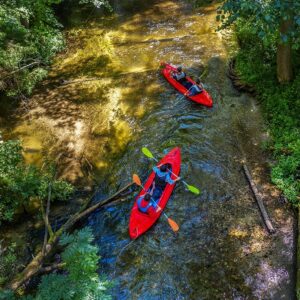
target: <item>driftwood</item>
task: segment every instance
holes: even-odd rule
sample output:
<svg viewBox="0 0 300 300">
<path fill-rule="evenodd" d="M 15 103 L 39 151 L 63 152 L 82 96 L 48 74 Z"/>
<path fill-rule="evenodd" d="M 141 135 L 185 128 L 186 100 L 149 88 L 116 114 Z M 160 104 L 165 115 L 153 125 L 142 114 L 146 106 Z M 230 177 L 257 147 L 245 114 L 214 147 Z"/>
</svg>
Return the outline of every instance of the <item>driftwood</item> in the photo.
<svg viewBox="0 0 300 300">
<path fill-rule="evenodd" d="M 106 199 L 73 215 L 56 231 L 50 236 L 45 247 L 40 251 L 38 253 L 25 268 L 22 272 L 17 275 L 12 281 L 8 287 L 14 291 L 34 276 L 39 274 L 42 271 L 44 271 L 43 264 L 46 258 L 48 258 L 52 253 L 59 239 L 63 233 L 69 231 L 73 227 L 75 223 L 87 216 L 99 208 L 103 207 L 108 204 L 116 201 L 116 197 L 133 185 L 135 183 L 130 183 L 124 187 L 113 195 Z"/>
<path fill-rule="evenodd" d="M 244 163 L 243 165 L 243 169 L 249 183 L 252 191 L 258 204 L 259 208 L 265 224 L 267 228 L 270 233 L 275 233 L 275 230 L 270 220 L 264 205 L 261 197 L 256 186 L 253 181 L 250 173 L 247 166 Z"/>
</svg>

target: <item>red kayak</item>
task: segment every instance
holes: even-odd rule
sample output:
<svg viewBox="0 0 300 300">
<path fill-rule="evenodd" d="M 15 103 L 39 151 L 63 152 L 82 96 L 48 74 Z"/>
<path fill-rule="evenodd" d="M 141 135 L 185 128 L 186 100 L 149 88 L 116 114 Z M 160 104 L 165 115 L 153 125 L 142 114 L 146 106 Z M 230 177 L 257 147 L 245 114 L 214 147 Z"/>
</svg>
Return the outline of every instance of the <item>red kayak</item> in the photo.
<svg viewBox="0 0 300 300">
<path fill-rule="evenodd" d="M 131 212 L 129 224 L 129 234 L 131 239 L 135 239 L 144 233 L 152 227 L 158 219 L 163 211 L 170 197 L 175 186 L 175 182 L 173 185 L 167 184 L 160 198 L 157 202 L 161 210 L 157 212 L 154 208 L 150 208 L 149 212 L 145 213 L 140 212 L 137 205 L 137 201 L 139 197 L 145 194 L 144 190 L 141 191 L 137 197 Z M 162 158 L 158 165 L 167 163 L 171 165 L 172 172 L 178 176 L 180 171 L 181 157 L 180 152 L 180 148 L 176 147 L 170 151 L 167 155 Z M 150 187 L 155 177 L 154 171 L 152 171 L 144 186 L 146 192 Z M 177 179 L 172 173 L 171 179 Z"/>
<path fill-rule="evenodd" d="M 172 72 L 177 70 L 177 68 L 171 65 L 172 64 L 162 63 L 162 66 L 164 66 L 163 70 L 162 68 L 162 73 L 169 83 L 176 89 L 181 93 L 184 94 L 188 91 L 186 87 L 172 77 Z M 186 95 L 187 98 L 195 102 L 203 105 L 208 107 L 212 107 L 213 106 L 213 102 L 211 97 L 205 89 L 201 92 L 201 93 L 194 96 L 190 96 Z M 186 76 L 186 80 L 193 84 L 195 84 L 195 83 L 190 77 Z"/>
</svg>

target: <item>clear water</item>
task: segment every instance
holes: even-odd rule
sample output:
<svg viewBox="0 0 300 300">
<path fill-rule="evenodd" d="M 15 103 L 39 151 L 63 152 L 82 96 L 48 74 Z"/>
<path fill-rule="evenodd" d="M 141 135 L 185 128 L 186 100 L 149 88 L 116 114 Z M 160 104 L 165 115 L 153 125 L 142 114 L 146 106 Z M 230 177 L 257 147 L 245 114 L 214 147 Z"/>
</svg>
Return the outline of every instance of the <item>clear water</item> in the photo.
<svg viewBox="0 0 300 300">
<path fill-rule="evenodd" d="M 181 147 L 182 157 L 181 175 L 189 183 L 200 188 L 202 192 L 199 197 L 187 192 L 182 184 L 178 183 L 166 208 L 166 213 L 180 225 L 180 233 L 174 234 L 163 217 L 143 236 L 129 245 L 128 222 L 135 195 L 127 196 L 126 201 L 98 212 L 89 217 L 87 224 L 93 228 L 102 255 L 100 272 L 116 282 L 112 292 L 115 299 L 293 299 L 293 215 L 276 201 L 277 194 L 267 179 L 265 157 L 261 154 L 260 145 L 267 136 L 259 108 L 253 99 L 234 90 L 226 75 L 226 66 L 229 53 L 235 47 L 229 32 L 216 32 L 216 4 L 194 11 L 184 1 L 170 1 L 160 0 L 141 4 L 136 1 L 124 1 L 123 6 L 115 4 L 116 15 L 112 17 L 93 17 L 75 22 L 80 12 L 75 10 L 71 18 L 74 22 L 66 32 L 70 46 L 66 53 L 59 55 L 48 78 L 31 99 L 27 112 L 16 116 L 7 126 L 2 126 L 6 135 L 21 137 L 24 143 L 26 160 L 39 164 L 45 154 L 55 158 L 59 162 L 61 176 L 75 182 L 86 183 L 95 179 L 101 184 L 96 201 L 112 194 L 131 180 L 132 173 L 137 173 L 145 180 L 153 163 L 142 156 L 141 149 L 145 145 L 159 158 L 176 146 Z M 188 74 L 198 76 L 204 72 L 203 82 L 214 100 L 214 108 L 208 109 L 182 98 L 162 77 L 159 70 L 160 60 L 182 65 Z M 237 144 L 241 145 L 259 188 L 268 195 L 267 208 L 277 229 L 276 235 L 270 237 L 264 227 L 258 210 L 241 169 L 242 154 Z M 66 80 L 70 84 L 61 84 L 61 79 Z"/>
</svg>

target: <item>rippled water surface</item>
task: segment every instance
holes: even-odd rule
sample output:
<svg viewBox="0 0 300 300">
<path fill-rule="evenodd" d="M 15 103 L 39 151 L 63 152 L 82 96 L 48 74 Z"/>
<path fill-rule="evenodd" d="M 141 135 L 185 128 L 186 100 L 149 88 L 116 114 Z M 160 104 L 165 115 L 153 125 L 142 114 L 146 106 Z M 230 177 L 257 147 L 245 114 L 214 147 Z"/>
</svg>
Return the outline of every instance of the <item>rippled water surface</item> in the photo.
<svg viewBox="0 0 300 300">
<path fill-rule="evenodd" d="M 228 32 L 216 32 L 216 6 L 212 5 L 195 11 L 182 1 L 163 1 L 149 1 L 141 7 L 127 4 L 127 9 L 115 4 L 116 15 L 112 17 L 92 17 L 71 27 L 66 33 L 70 44 L 69 50 L 58 57 L 53 67 L 49 78 L 35 94 L 25 116 L 18 117 L 8 134 L 23 137 L 27 159 L 38 163 L 43 152 L 56 157 L 61 167 L 61 175 L 73 181 L 94 178 L 101 183 L 97 200 L 112 194 L 130 181 L 132 173 L 138 173 L 144 181 L 154 163 L 142 156 L 141 149 L 145 145 L 159 158 L 177 145 L 181 148 L 182 158 L 181 175 L 187 182 L 200 188 L 202 192 L 199 196 L 187 192 L 182 184 L 177 185 L 165 210 L 180 226 L 179 234 L 174 234 L 163 217 L 143 236 L 129 245 L 128 222 L 135 195 L 127 196 L 126 201 L 93 214 L 86 222 L 93 228 L 102 256 L 100 273 L 104 273 L 116 283 L 112 291 L 114 299 L 293 299 L 293 219 L 291 213 L 278 204 L 276 191 L 268 183 L 265 171 L 265 159 L 260 152 L 260 143 L 267 137 L 259 109 L 253 99 L 234 90 L 226 76 L 228 51 L 234 47 Z M 203 82 L 215 101 L 211 110 L 182 98 L 160 75 L 159 61 L 181 64 L 190 75 L 197 76 L 203 73 Z M 267 195 L 268 211 L 278 231 L 272 237 L 266 232 L 257 208 L 241 169 L 242 151 L 244 152 L 259 189 Z"/>
</svg>

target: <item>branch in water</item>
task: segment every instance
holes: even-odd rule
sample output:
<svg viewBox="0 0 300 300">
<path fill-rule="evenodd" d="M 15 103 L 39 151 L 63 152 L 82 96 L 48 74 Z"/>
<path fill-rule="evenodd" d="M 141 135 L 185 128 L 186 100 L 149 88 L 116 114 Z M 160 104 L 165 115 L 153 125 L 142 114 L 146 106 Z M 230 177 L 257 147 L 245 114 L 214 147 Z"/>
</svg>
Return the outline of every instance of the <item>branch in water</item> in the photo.
<svg viewBox="0 0 300 300">
<path fill-rule="evenodd" d="M 87 216 L 96 210 L 110 203 L 115 202 L 116 204 L 116 197 L 117 197 L 132 186 L 134 184 L 133 182 L 128 184 L 120 190 L 113 195 L 106 199 L 90 207 L 71 216 L 61 228 L 54 232 L 52 236 L 50 236 L 45 247 L 44 252 L 42 251 L 38 252 L 37 254 L 25 268 L 22 272 L 17 275 L 12 281 L 8 287 L 14 291 L 17 290 L 20 286 L 32 278 L 32 277 L 37 275 L 43 268 L 43 261 L 51 255 L 56 244 L 63 233 L 71 229 L 75 223 Z"/>
</svg>

